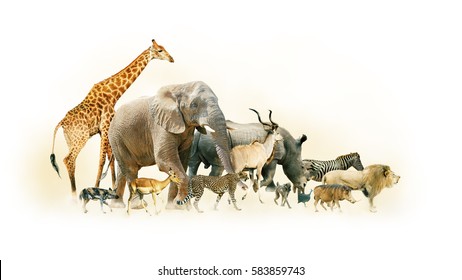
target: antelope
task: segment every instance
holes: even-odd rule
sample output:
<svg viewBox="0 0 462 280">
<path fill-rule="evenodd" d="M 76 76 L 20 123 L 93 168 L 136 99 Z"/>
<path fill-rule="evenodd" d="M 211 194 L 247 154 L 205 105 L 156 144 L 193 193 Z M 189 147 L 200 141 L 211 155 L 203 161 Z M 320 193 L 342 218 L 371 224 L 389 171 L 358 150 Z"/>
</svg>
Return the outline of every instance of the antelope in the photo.
<svg viewBox="0 0 462 280">
<path fill-rule="evenodd" d="M 130 195 L 128 201 L 128 206 L 127 213 L 130 214 L 131 205 L 131 201 L 138 195 L 141 201 L 142 206 L 147 213 L 151 215 L 147 209 L 145 201 L 143 199 L 143 195 L 151 194 L 152 196 L 156 212 L 156 216 L 158 213 L 156 203 L 156 195 L 160 194 L 164 188 L 168 186 L 170 182 L 181 183 L 181 179 L 177 177 L 173 170 L 170 169 L 168 173 L 169 177 L 162 181 L 159 181 L 155 179 L 147 178 L 137 178 L 131 181 L 129 185 Z"/>
<path fill-rule="evenodd" d="M 232 148 L 230 152 L 232 166 L 236 173 L 243 171 L 245 169 L 256 169 L 257 176 L 256 180 L 253 180 L 253 188 L 255 192 L 258 192 L 260 202 L 263 203 L 259 190 L 260 188 L 260 181 L 262 177 L 261 172 L 264 165 L 272 160 L 274 155 L 274 148 L 277 142 L 283 139 L 281 135 L 277 132 L 278 124 L 273 122 L 271 118 L 272 112 L 270 109 L 269 118 L 271 123 L 263 123 L 259 114 L 255 109 L 250 109 L 257 114 L 259 122 L 265 127 L 269 126 L 271 129 L 265 129 L 268 133 L 263 143 L 258 142 L 257 140 L 247 145 L 239 145 Z M 247 193 L 241 198 L 245 199 Z"/>
</svg>

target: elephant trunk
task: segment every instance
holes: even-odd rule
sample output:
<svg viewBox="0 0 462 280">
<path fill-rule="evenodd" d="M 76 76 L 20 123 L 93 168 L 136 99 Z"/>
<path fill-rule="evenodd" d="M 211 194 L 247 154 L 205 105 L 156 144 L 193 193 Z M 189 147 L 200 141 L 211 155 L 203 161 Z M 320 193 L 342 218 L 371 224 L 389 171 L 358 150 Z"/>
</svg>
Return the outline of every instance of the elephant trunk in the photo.
<svg viewBox="0 0 462 280">
<path fill-rule="evenodd" d="M 227 173 L 235 173 L 232 167 L 230 156 L 230 148 L 229 144 L 225 118 L 223 114 L 219 108 L 218 108 L 209 113 L 208 121 L 208 126 L 215 131 L 211 133 L 212 137 L 216 145 L 216 150 L 219 157 Z"/>
</svg>

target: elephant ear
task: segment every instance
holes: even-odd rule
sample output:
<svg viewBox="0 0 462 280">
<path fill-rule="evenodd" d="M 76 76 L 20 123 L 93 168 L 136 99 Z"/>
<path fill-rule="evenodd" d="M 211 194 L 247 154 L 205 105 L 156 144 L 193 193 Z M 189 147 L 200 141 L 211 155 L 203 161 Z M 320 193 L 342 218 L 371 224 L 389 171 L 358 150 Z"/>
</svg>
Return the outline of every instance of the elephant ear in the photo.
<svg viewBox="0 0 462 280">
<path fill-rule="evenodd" d="M 176 94 L 169 87 L 165 87 L 160 89 L 156 96 L 154 98 L 152 103 L 150 107 L 150 112 L 154 119 L 156 123 L 171 133 L 178 134 L 184 132 L 186 127 L 183 117 L 178 105 L 178 99 Z"/>
</svg>

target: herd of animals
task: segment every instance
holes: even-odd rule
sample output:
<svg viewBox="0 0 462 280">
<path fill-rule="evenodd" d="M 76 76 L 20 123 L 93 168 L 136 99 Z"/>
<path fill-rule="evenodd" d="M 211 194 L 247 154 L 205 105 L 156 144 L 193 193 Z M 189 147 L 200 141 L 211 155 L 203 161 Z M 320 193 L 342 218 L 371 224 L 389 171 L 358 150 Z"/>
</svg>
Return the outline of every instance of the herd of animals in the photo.
<svg viewBox="0 0 462 280">
<path fill-rule="evenodd" d="M 316 212 L 318 202 L 325 210 L 324 202 L 332 209 L 336 207 L 341 211 L 339 201 L 346 200 L 352 203 L 356 202 L 351 193 L 358 189 L 368 198 L 370 211 L 375 212 L 374 198 L 386 187 L 391 187 L 401 179 L 386 165 L 376 164 L 363 167 L 358 153 L 352 153 L 327 161 L 301 159 L 301 148 L 307 137 L 303 135 L 296 139 L 288 131 L 273 121 L 271 110 L 269 114 L 269 122 L 262 121 L 259 111 L 251 109 L 257 116 L 259 122 L 243 124 L 226 120 L 219 106 L 217 97 L 208 85 L 200 81 L 164 86 L 154 96 L 139 98 L 122 105 L 116 112 L 114 108 L 117 101 L 138 77 L 150 61 L 155 59 L 175 62 L 167 50 L 153 39 L 151 45 L 126 67 L 114 75 L 94 85 L 84 100 L 68 112 L 55 128 L 50 159 L 53 168 L 60 174 L 54 151 L 55 136 L 61 126 L 70 152 L 63 160 L 68 172 L 73 198 L 77 197 L 75 172 L 77 156 L 90 138 L 98 133 L 101 137 L 98 170 L 94 187 L 82 189 L 79 196 L 84 213 L 89 200 L 99 200 L 102 212 L 104 204 L 110 208 L 126 208 L 123 198 L 126 185 L 129 190 L 127 213 L 133 208 L 143 208 L 149 213 L 143 196 L 151 194 L 157 212 L 156 197 L 169 185 L 167 208 L 190 208 L 190 199 L 195 198 L 193 205 L 198 212 L 202 212 L 198 204 L 206 188 L 217 194 L 215 210 L 224 193 L 228 192 L 235 209 L 240 211 L 235 196 L 237 186 L 247 190 L 246 180 L 250 179 L 253 188 L 262 203 L 260 191 L 262 187 L 275 193 L 274 203 L 290 207 L 288 199 L 290 191 L 297 192 L 297 202 L 307 204 L 312 194 Z M 152 178 L 138 178 L 138 171 L 143 167 L 157 165 L 159 170 L 169 175 L 162 181 Z M 98 187 L 106 172 L 102 173 L 107 159 L 112 177 L 112 188 L 106 189 Z M 284 173 L 290 182 L 283 184 L 273 182 L 277 165 L 281 165 Z M 306 184 L 310 180 L 322 183 L 305 194 Z M 206 168 L 212 167 L 208 176 L 197 174 L 200 163 Z"/>
</svg>

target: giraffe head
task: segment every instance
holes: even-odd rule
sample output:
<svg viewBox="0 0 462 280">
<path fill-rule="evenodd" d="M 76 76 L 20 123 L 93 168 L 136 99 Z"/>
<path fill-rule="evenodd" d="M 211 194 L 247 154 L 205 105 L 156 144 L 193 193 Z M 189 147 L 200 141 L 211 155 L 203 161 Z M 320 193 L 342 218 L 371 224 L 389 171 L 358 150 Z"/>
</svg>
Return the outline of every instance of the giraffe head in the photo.
<svg viewBox="0 0 462 280">
<path fill-rule="evenodd" d="M 175 61 L 165 49 L 163 46 L 157 44 L 155 40 L 153 38 L 152 41 L 152 45 L 150 48 L 150 59 L 168 60 L 168 61 L 173 63 Z"/>
</svg>

